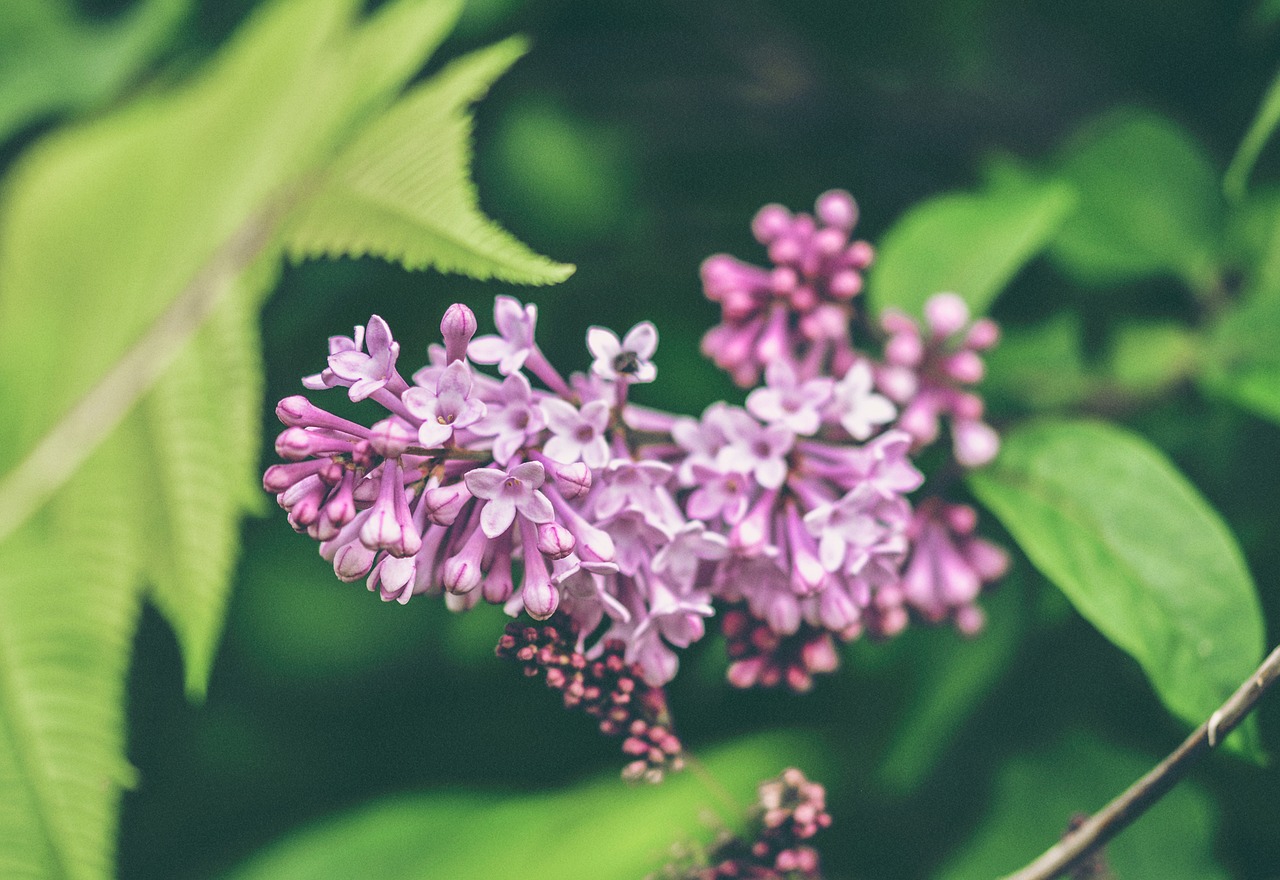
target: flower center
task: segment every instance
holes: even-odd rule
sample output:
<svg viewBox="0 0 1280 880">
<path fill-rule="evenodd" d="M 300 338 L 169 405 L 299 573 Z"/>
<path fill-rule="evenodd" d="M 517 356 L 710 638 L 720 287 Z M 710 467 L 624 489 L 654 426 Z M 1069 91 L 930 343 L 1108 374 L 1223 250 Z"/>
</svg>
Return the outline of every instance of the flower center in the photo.
<svg viewBox="0 0 1280 880">
<path fill-rule="evenodd" d="M 613 360 L 613 367 L 615 371 L 620 374 L 631 375 L 636 374 L 639 370 L 640 364 L 640 360 L 637 354 L 631 351 L 621 351 Z"/>
</svg>

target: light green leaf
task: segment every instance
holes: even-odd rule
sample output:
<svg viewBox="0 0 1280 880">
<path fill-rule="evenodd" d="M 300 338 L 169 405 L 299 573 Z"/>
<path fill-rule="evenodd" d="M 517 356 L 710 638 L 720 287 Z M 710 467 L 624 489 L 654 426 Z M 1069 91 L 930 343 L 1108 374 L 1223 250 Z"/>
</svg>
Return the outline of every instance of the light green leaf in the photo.
<svg viewBox="0 0 1280 880">
<path fill-rule="evenodd" d="M 190 82 L 143 98 L 111 116 L 56 134 L 28 150 L 7 180 L 0 212 L 0 438 L 9 452 L 0 480 L 0 561 L 0 626 L 0 803 L 23 806 L 0 810 L 0 865 L 22 865 L 24 876 L 94 878 L 110 876 L 119 788 L 102 767 L 124 767 L 122 686 L 140 597 L 147 594 L 174 627 L 183 650 L 188 693 L 202 695 L 220 632 L 242 512 L 262 506 L 255 474 L 262 379 L 256 339 L 257 309 L 278 273 L 282 220 L 364 126 L 384 112 L 457 17 L 457 2 L 397 0 L 357 23 L 361 0 L 279 0 L 259 10 L 225 50 Z M 96 497 L 111 498 L 111 512 L 93 512 Z"/>
<path fill-rule="evenodd" d="M 1056 176 L 1074 186 L 1080 198 L 1076 209 L 1063 224 L 1050 252 L 1066 269 L 1090 284 L 1112 283 L 1155 274 L 1177 274 L 1197 290 L 1212 284 L 1216 274 L 1224 207 L 1214 167 L 1197 143 L 1169 120 L 1143 111 L 1127 110 L 1114 112 L 1086 126 L 1065 149 Z"/>
<path fill-rule="evenodd" d="M 131 785 L 134 774 L 124 758 L 124 683 L 140 599 L 128 497 L 130 487 L 120 466 L 136 453 L 115 439 L 97 450 L 75 492 L 63 495 L 0 547 L 0 778 L 0 876 L 84 880 L 113 876 L 114 828 L 122 788 Z"/>
<path fill-rule="evenodd" d="M 1193 725 L 1204 721 L 1252 673 L 1264 650 L 1263 622 L 1255 588 L 1234 537 L 1206 501 L 1160 452 L 1135 434 L 1100 422 L 1044 421 L 1022 427 L 1005 437 L 997 460 L 969 477 L 973 491 L 999 518 L 1031 560 L 1104 635 L 1138 661 L 1162 701 L 1174 714 Z M 1247 744 L 1234 736 L 1237 750 Z"/>
<path fill-rule="evenodd" d="M 1223 178 L 1223 189 L 1228 198 L 1235 202 L 1242 200 L 1246 193 L 1248 178 L 1259 156 L 1280 122 L 1280 74 L 1277 74 L 1264 96 L 1256 116 L 1241 142 Z"/>
<path fill-rule="evenodd" d="M 299 831 L 232 872 L 226 880 L 318 880 L 368 876 L 391 880 L 476 877 L 520 877 L 524 880 L 560 880 L 564 878 L 640 878 L 659 868 L 671 855 L 671 846 L 694 839 L 706 842 L 713 836 L 707 815 L 719 816 L 719 824 L 738 828 L 743 811 L 754 801 L 756 784 L 794 765 L 821 781 L 829 765 L 816 748 L 795 735 L 771 734 L 725 745 L 705 756 L 706 774 L 687 771 L 667 778 L 660 786 L 626 786 L 615 774 L 566 790 L 544 794 L 445 792 L 393 798 Z M 741 806 L 728 816 L 722 795 L 726 793 Z M 708 790 L 703 780 L 709 775 L 716 780 L 718 791 Z M 607 845 L 586 845 L 584 841 L 607 841 Z"/>
<path fill-rule="evenodd" d="M 1069 186 L 1023 179 L 972 193 L 950 193 L 926 201 L 912 208 L 884 236 L 868 278 L 868 291 L 876 309 L 895 307 L 919 316 L 927 299 L 936 292 L 951 291 L 963 296 L 974 314 L 983 314 L 1021 268 L 1046 246 L 1074 204 Z"/>
<path fill-rule="evenodd" d="M 1008 874 L 1027 864 L 1066 833 L 1071 818 L 1098 810 L 1152 767 L 1156 760 L 1109 745 L 1078 731 L 1035 753 L 1014 759 L 1000 771 L 993 796 L 993 806 L 974 837 L 956 854 L 937 876 L 939 880 L 991 880 Z M 1105 847 L 1105 859 L 1114 876 L 1126 880 L 1226 880 L 1228 875 L 1212 858 L 1216 811 L 1210 799 L 1194 785 L 1183 782 Z"/>
<path fill-rule="evenodd" d="M 1186 326 L 1175 322 L 1158 322 L 1126 323 L 1116 328 L 1105 366 L 1108 377 L 1128 393 L 1148 396 L 1157 395 L 1184 380 L 1195 372 L 1199 361 L 1199 337 Z"/>
<path fill-rule="evenodd" d="M 0 143 L 26 125 L 53 114 L 92 108 L 116 96 L 160 52 L 188 13 L 191 0 L 142 0 L 118 19 L 107 23 L 96 23 L 81 19 L 70 0 L 8 0 L 0 5 Z"/>
<path fill-rule="evenodd" d="M 290 254 L 297 259 L 319 256 L 370 255 L 396 260 L 410 268 L 433 266 L 439 270 L 527 283 L 553 283 L 566 279 L 574 268 L 537 255 L 480 214 L 467 172 L 470 159 L 471 119 L 465 110 L 526 50 L 523 40 L 511 39 L 456 61 L 436 77 L 410 91 L 347 148 L 321 179 L 316 193 L 302 205 L 291 222 L 287 236 Z"/>
</svg>

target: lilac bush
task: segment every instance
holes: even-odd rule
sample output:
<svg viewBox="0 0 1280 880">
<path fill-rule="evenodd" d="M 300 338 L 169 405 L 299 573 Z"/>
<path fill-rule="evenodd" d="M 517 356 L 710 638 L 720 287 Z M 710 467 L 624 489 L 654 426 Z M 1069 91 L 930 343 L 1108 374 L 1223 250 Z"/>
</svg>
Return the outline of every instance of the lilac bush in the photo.
<svg viewBox="0 0 1280 880">
<path fill-rule="evenodd" d="M 752 227 L 773 265 L 763 269 L 720 254 L 702 264 L 703 291 L 722 307 L 722 322 L 706 333 L 702 350 L 747 391 L 743 406 L 717 400 L 696 419 L 630 403 L 631 386 L 657 381 L 659 329 L 646 320 L 622 334 L 596 326 L 587 331 L 588 369 L 566 376 L 544 356 L 536 340 L 537 307 L 502 295 L 494 303 L 495 334 L 476 336 L 478 322 L 466 305 L 450 305 L 425 364 L 405 378 L 399 366 L 400 346 L 376 314 L 350 336 L 331 337 L 326 369 L 302 381 L 309 390 L 344 388 L 352 401 L 371 400 L 384 412 L 368 426 L 339 417 L 296 395 L 278 403 L 280 463 L 263 477 L 296 530 L 311 535 L 343 581 L 362 580 L 386 602 L 438 595 L 456 612 L 487 601 L 534 622 L 509 628 L 498 650 L 596 717 L 607 734 L 624 735 L 629 777 L 656 779 L 679 760 L 660 688 L 677 673 L 680 650 L 701 639 L 717 620 L 728 640 L 730 683 L 808 690 L 815 675 L 838 667 L 837 643 L 860 637 L 891 638 L 915 619 L 976 633 L 983 624 L 977 598 L 1008 567 L 1004 550 L 977 536 L 975 510 L 939 494 L 958 472 L 990 461 L 999 446 L 972 386 L 983 376 L 981 353 L 997 342 L 990 320 L 971 321 L 963 300 L 945 292 L 928 301 L 923 329 L 907 314 L 888 311 L 877 325 L 858 297 L 873 248 L 851 236 L 858 214 L 853 198 L 838 189 L 819 196 L 814 216 L 770 204 L 757 213 Z M 946 430 L 952 444 L 926 479 L 919 456 Z"/>
</svg>

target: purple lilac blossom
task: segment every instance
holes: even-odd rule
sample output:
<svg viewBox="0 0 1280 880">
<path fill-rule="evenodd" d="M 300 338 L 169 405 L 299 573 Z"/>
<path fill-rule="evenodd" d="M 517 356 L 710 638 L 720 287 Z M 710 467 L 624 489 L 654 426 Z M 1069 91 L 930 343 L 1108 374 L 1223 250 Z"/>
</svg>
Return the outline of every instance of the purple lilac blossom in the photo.
<svg viewBox="0 0 1280 880">
<path fill-rule="evenodd" d="M 361 579 L 385 601 L 406 602 L 416 595 L 439 596 L 456 612 L 487 602 L 568 628 L 577 653 L 589 660 L 615 655 L 653 688 L 667 682 L 678 669 L 678 654 L 720 619 L 731 644 L 730 682 L 805 690 L 839 663 L 835 644 L 863 635 L 892 636 L 915 618 L 972 632 L 981 627 L 980 592 L 1008 567 L 1004 551 L 977 536 L 974 510 L 919 492 L 926 479 L 914 460 L 947 418 L 958 464 L 973 467 L 993 457 L 999 442 L 983 418 L 981 398 L 970 388 L 983 374 L 979 354 L 997 341 L 994 323 L 971 319 L 960 298 L 945 294 L 928 301 L 924 334 L 907 316 L 886 310 L 883 361 L 852 330 L 867 325 L 855 306 L 871 246 L 849 238 L 858 213 L 848 194 L 834 190 L 819 198 L 815 217 L 766 206 L 752 224 L 775 267 L 766 271 L 720 255 L 702 267 L 707 296 L 723 305 L 724 321 L 703 341 L 708 353 L 742 385 L 765 378 L 740 407 L 717 401 L 695 419 L 628 404 L 627 386 L 656 379 L 657 328 L 643 321 L 621 338 L 599 326 L 587 331 L 583 370 L 563 378 L 537 348 L 535 307 L 501 295 L 494 304 L 495 334 L 478 336 L 475 315 L 461 303 L 450 306 L 441 322 L 442 342 L 407 384 L 395 368 L 401 349 L 381 317 L 329 341 L 329 367 L 303 381 L 310 390 L 344 387 L 352 400 L 369 399 L 387 412 L 369 427 L 338 417 L 297 396 L 282 400 L 276 411 L 286 426 L 275 444 L 282 460 L 263 475 L 294 528 L 311 536 L 344 582 Z M 500 378 L 475 367 L 495 365 Z"/>
</svg>

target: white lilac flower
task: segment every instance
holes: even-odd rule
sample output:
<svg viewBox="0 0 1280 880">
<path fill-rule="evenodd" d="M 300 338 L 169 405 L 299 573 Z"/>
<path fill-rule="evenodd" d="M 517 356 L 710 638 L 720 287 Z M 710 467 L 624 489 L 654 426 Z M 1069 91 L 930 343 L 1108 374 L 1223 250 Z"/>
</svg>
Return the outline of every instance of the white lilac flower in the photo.
<svg viewBox="0 0 1280 880">
<path fill-rule="evenodd" d="M 633 383 L 650 383 L 656 378 L 658 368 L 650 361 L 658 346 L 658 333 L 652 322 L 644 321 L 631 328 L 621 341 L 611 329 L 595 326 L 588 329 L 587 344 L 593 358 L 592 373 L 604 379 Z"/>
<path fill-rule="evenodd" d="M 453 361 L 440 375 L 434 388 L 417 386 L 407 389 L 402 396 L 402 401 L 410 414 L 423 421 L 418 430 L 418 440 L 425 448 L 441 447 L 452 438 L 455 430 L 471 426 L 485 416 L 488 407 L 473 395 L 473 382 L 469 365 L 464 361 Z"/>
<path fill-rule="evenodd" d="M 779 425 L 800 436 L 808 436 L 816 433 L 821 423 L 821 412 L 832 396 L 834 381 L 827 377 L 819 377 L 800 382 L 792 365 L 783 359 L 769 363 L 765 371 L 766 387 L 756 388 L 747 397 L 746 408 L 755 417 L 770 425 Z"/>
<path fill-rule="evenodd" d="M 524 462 L 508 472 L 493 468 L 479 468 L 466 473 L 464 480 L 469 491 L 476 497 L 486 502 L 480 517 L 480 527 L 488 538 L 496 538 L 509 528 L 518 512 L 532 523 L 551 522 L 553 515 L 551 503 L 539 489 L 545 480 L 545 470 L 540 462 Z"/>
<path fill-rule="evenodd" d="M 877 428 L 892 421 L 896 415 L 896 409 L 887 397 L 875 393 L 872 371 L 866 361 L 859 360 L 848 370 L 843 378 L 836 384 L 830 410 L 834 417 L 855 440 L 862 441 L 868 439 Z"/>
<path fill-rule="evenodd" d="M 556 462 L 568 464 L 580 460 L 593 469 L 603 467 L 610 459 L 608 443 L 605 434 L 610 415 L 610 407 L 606 402 L 597 400 L 587 403 L 580 410 L 560 398 L 547 398 L 540 403 L 547 424 L 553 435 L 544 446 L 544 454 Z"/>
<path fill-rule="evenodd" d="M 505 466 L 514 454 L 545 426 L 543 414 L 533 397 L 531 385 L 522 373 L 516 372 L 506 376 L 499 392 L 499 400 L 490 402 L 488 415 L 470 427 L 476 435 L 494 437 L 493 454 L 496 463 Z"/>
<path fill-rule="evenodd" d="M 536 325 L 537 305 L 523 305 L 515 298 L 499 294 L 495 300 L 494 314 L 498 335 L 487 335 L 472 339 L 467 348 L 467 354 L 474 362 L 482 364 L 497 364 L 500 373 L 507 375 L 519 371 L 534 349 L 534 333 Z"/>
</svg>

